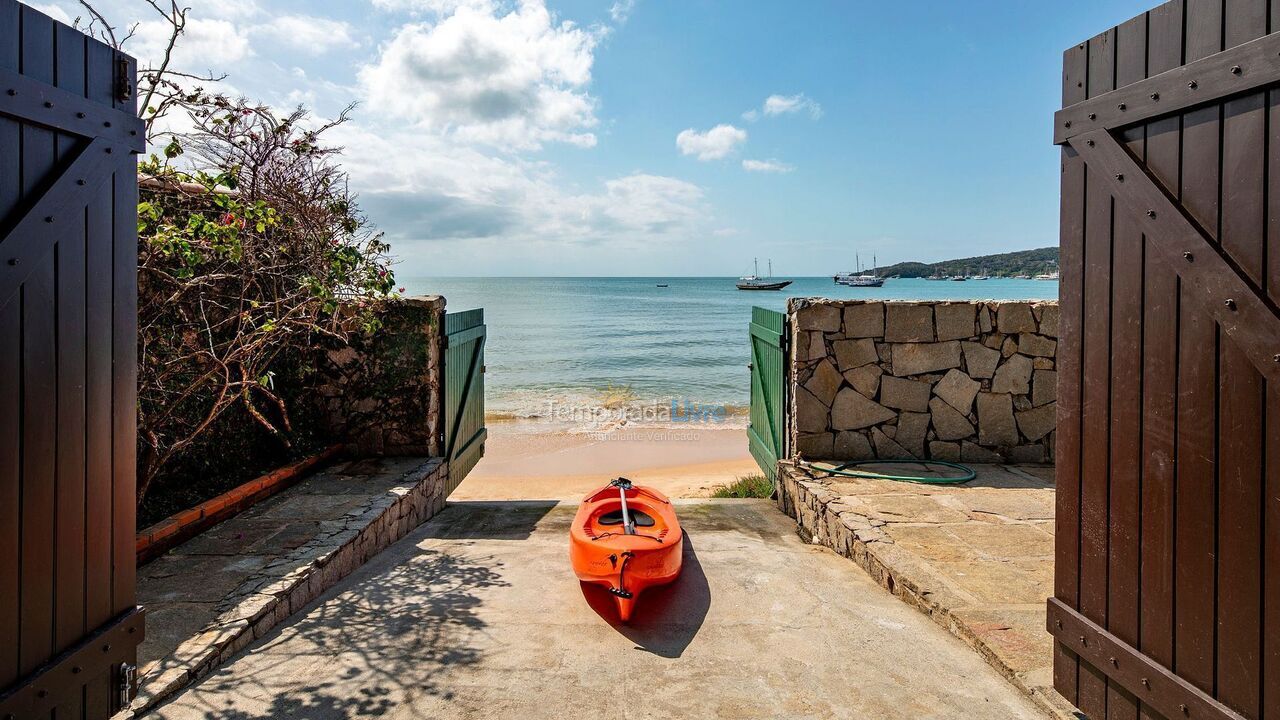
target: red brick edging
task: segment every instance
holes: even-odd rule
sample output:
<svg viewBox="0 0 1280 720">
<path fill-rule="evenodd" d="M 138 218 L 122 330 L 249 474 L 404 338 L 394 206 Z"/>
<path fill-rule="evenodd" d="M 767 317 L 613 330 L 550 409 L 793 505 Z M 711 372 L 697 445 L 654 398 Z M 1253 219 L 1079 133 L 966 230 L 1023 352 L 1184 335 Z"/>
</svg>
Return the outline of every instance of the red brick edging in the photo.
<svg viewBox="0 0 1280 720">
<path fill-rule="evenodd" d="M 268 473 L 191 508 L 177 513 L 137 533 L 135 542 L 136 560 L 139 565 L 146 563 L 210 527 L 293 485 L 319 467 L 339 456 L 346 448 L 346 444 L 335 444 L 316 454 Z"/>
</svg>

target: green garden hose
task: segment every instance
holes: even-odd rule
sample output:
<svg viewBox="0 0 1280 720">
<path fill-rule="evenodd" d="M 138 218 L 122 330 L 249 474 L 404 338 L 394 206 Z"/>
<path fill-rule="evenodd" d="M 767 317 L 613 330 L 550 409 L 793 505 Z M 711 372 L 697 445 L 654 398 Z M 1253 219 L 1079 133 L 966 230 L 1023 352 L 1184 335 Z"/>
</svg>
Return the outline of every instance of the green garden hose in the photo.
<svg viewBox="0 0 1280 720">
<path fill-rule="evenodd" d="M 937 460 L 922 461 L 910 460 L 857 460 L 830 467 L 809 463 L 809 467 L 814 470 L 840 476 L 868 478 L 925 484 L 948 485 L 966 483 L 976 478 L 975 470 L 960 464 Z M 911 464 L 928 466 L 933 465 L 949 467 L 964 472 L 962 476 L 937 477 L 898 475 L 892 475 L 868 471 L 847 469 L 857 466 L 874 464 Z"/>
</svg>

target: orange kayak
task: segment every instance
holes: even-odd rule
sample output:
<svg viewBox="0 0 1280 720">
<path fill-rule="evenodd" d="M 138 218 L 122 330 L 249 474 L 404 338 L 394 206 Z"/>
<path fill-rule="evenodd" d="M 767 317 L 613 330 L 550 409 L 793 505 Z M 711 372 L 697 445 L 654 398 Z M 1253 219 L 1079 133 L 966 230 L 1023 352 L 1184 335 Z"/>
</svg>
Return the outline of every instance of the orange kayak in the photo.
<svg viewBox="0 0 1280 720">
<path fill-rule="evenodd" d="M 579 581 L 605 586 L 614 597 L 621 621 L 626 622 L 630 619 L 639 595 L 647 588 L 672 582 L 680 574 L 682 560 L 683 534 L 670 499 L 652 488 L 634 485 L 623 477 L 584 497 L 570 530 L 570 558 Z"/>
</svg>

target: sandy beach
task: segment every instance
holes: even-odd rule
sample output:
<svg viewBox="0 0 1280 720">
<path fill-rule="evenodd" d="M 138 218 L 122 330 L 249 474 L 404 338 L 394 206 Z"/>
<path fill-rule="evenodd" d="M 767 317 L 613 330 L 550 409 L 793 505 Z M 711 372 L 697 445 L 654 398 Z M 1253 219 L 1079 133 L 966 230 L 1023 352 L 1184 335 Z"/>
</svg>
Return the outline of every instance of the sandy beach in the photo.
<svg viewBox="0 0 1280 720">
<path fill-rule="evenodd" d="M 738 477 L 760 473 L 748 451 L 746 432 L 744 428 L 693 428 L 647 427 L 596 433 L 571 432 L 544 422 L 490 422 L 485 456 L 457 489 L 450 495 L 450 500 L 541 499 L 574 500 L 620 475 L 656 488 L 673 498 L 708 497 L 716 487 L 735 481 Z"/>
</svg>

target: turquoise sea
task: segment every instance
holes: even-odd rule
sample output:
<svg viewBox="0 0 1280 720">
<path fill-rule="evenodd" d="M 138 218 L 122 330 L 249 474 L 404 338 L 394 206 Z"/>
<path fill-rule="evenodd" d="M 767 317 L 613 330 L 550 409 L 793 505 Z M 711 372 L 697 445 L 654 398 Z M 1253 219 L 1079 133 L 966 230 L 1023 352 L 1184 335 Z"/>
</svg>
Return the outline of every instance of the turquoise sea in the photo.
<svg viewBox="0 0 1280 720">
<path fill-rule="evenodd" d="M 835 284 L 828 278 L 801 278 L 781 292 L 746 292 L 735 289 L 735 278 L 582 278 L 399 278 L 408 294 L 443 294 L 450 312 L 483 306 L 488 330 L 486 353 L 486 406 L 492 415 L 522 418 L 555 418 L 567 407 L 578 408 L 619 403 L 668 407 L 671 402 L 729 406 L 730 414 L 748 404 L 749 389 L 747 328 L 753 304 L 784 311 L 788 297 L 902 299 L 1057 299 L 1058 281 L 999 279 L 961 282 L 890 278 L 882 288 L 851 288 Z"/>
</svg>

